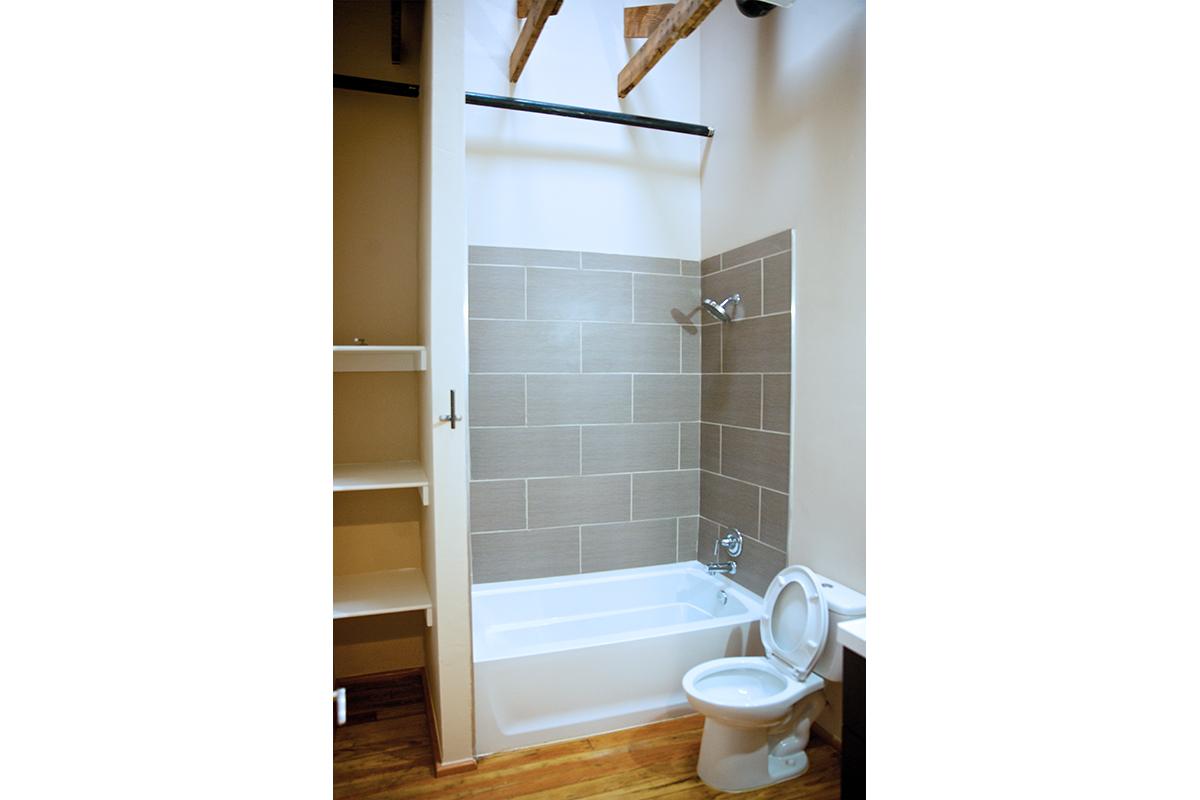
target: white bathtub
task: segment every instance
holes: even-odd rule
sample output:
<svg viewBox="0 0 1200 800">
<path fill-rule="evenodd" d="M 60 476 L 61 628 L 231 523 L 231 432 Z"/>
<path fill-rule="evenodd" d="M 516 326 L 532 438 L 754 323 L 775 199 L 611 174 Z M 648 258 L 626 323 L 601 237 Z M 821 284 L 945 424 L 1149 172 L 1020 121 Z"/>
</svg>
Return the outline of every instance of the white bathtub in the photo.
<svg viewBox="0 0 1200 800">
<path fill-rule="evenodd" d="M 479 755 L 608 731 L 691 713 L 680 681 L 690 667 L 713 658 L 746 654 L 747 643 L 756 640 L 762 600 L 722 575 L 708 576 L 699 561 L 561 577 L 474 585 L 473 590 L 473 636 L 475 671 L 476 751 Z"/>
</svg>

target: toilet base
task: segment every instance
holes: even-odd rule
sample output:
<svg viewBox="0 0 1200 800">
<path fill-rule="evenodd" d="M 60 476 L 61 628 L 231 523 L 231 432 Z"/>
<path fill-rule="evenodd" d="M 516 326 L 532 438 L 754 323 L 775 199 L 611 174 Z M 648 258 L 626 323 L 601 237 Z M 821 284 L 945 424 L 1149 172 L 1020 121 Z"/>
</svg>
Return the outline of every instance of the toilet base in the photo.
<svg viewBox="0 0 1200 800">
<path fill-rule="evenodd" d="M 773 726 L 741 727 L 730 725 L 711 717 L 705 719 L 697 773 L 702 781 L 714 789 L 727 792 L 740 792 L 761 788 L 800 776 L 809 769 L 809 759 L 805 750 L 808 743 L 811 723 L 825 704 L 822 696 L 818 694 L 795 709 L 792 715 Z"/>
</svg>

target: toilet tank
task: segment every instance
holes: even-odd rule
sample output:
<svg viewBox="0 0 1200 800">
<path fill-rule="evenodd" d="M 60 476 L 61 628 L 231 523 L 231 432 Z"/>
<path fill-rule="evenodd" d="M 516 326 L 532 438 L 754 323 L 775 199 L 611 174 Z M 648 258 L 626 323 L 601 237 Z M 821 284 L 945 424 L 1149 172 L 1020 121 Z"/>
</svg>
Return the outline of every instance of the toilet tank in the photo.
<svg viewBox="0 0 1200 800">
<path fill-rule="evenodd" d="M 821 655 L 814 667 L 814 671 L 828 681 L 842 682 L 843 677 L 843 647 L 837 643 L 837 627 L 839 623 L 865 616 L 866 606 L 866 599 L 864 595 L 833 580 L 817 574 L 818 583 L 824 594 L 829 610 L 829 628 L 825 645 Z"/>
</svg>

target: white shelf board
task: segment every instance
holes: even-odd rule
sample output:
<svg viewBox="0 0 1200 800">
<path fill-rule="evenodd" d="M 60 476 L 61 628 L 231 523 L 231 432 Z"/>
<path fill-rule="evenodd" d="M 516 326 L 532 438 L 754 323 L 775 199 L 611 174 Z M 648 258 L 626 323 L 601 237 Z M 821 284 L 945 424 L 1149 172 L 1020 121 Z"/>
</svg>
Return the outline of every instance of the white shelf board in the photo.
<svg viewBox="0 0 1200 800">
<path fill-rule="evenodd" d="M 424 371 L 427 367 L 427 350 L 422 346 L 380 345 L 333 345 L 333 364 L 334 372 L 369 372 Z"/>
<path fill-rule="evenodd" d="M 358 491 L 406 488 L 417 488 L 420 492 L 423 505 L 428 505 L 428 479 L 424 470 L 418 461 L 386 461 L 382 462 L 348 463 L 335 464 L 333 468 L 333 492 Z"/>
<path fill-rule="evenodd" d="M 408 568 L 338 576 L 334 576 L 333 619 L 340 619 L 401 612 L 424 611 L 427 626 L 432 626 L 432 603 L 423 572 L 416 568 Z"/>
</svg>

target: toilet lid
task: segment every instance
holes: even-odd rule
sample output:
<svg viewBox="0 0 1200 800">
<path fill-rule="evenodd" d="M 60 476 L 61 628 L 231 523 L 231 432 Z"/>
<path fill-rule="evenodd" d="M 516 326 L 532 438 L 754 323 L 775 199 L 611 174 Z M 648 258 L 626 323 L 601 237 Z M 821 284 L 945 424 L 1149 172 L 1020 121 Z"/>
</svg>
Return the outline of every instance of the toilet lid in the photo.
<svg viewBox="0 0 1200 800">
<path fill-rule="evenodd" d="M 780 660 L 802 680 L 808 676 L 821 653 L 826 641 L 828 630 L 828 605 L 815 576 L 807 567 L 796 565 L 785 568 L 771 581 L 765 598 L 760 633 L 767 657 Z"/>
</svg>

